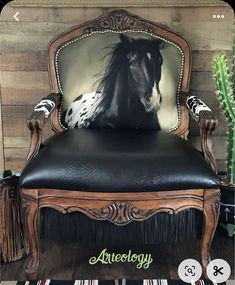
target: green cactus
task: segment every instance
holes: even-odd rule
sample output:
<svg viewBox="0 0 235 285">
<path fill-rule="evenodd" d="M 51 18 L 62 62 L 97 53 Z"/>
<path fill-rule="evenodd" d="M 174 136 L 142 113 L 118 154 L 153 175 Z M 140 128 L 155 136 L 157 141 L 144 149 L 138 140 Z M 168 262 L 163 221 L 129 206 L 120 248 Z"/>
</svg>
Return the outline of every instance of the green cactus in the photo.
<svg viewBox="0 0 235 285">
<path fill-rule="evenodd" d="M 227 176 L 229 184 L 235 185 L 235 34 L 233 38 L 232 59 L 232 66 L 230 69 L 229 66 L 228 59 L 225 53 L 221 52 L 215 55 L 213 59 L 212 69 L 213 73 L 213 77 L 216 81 L 217 93 L 219 101 L 226 117 L 228 121 L 228 135 L 227 158 Z"/>
</svg>

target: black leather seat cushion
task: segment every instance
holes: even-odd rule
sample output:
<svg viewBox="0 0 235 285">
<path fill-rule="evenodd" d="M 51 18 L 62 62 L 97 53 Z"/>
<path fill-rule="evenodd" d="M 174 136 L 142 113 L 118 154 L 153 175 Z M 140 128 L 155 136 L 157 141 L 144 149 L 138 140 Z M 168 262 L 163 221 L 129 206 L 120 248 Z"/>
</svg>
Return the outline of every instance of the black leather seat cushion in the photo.
<svg viewBox="0 0 235 285">
<path fill-rule="evenodd" d="M 82 191 L 101 192 L 130 192 L 159 191 L 185 189 L 206 188 L 219 188 L 219 181 L 217 175 L 212 171 L 210 167 L 205 161 L 201 153 L 188 142 L 174 134 L 162 131 L 125 130 L 103 129 L 71 129 L 54 136 L 47 141 L 40 151 L 38 155 L 29 162 L 23 171 L 21 177 L 21 187 L 26 188 L 52 188 Z"/>
</svg>

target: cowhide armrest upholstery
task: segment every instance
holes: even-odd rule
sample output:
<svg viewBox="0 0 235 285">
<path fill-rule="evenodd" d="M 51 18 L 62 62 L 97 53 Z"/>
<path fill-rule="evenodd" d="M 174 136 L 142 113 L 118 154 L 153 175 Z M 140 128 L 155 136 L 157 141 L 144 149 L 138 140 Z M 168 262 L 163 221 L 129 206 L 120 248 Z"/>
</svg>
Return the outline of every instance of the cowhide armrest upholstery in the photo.
<svg viewBox="0 0 235 285">
<path fill-rule="evenodd" d="M 217 171 L 216 165 L 216 161 L 213 152 L 212 133 L 215 129 L 218 123 L 218 121 L 213 114 L 211 110 L 202 100 L 195 96 L 189 96 L 186 100 L 186 106 L 189 110 L 193 118 L 197 121 L 200 128 L 200 134 L 201 146 L 203 154 L 206 160 L 211 166 L 214 171 Z"/>
<path fill-rule="evenodd" d="M 36 128 L 38 128 L 42 129 L 44 126 L 46 122 L 47 117 L 48 118 L 55 108 L 59 106 L 61 101 L 61 95 L 60 93 L 56 94 L 57 93 L 51 93 L 46 97 L 41 100 L 34 108 L 34 110 L 30 117 L 27 119 L 27 123 L 30 130 L 32 130 Z"/>
<path fill-rule="evenodd" d="M 51 93 L 46 97 L 41 100 L 34 108 L 34 110 L 27 120 L 27 124 L 29 129 L 31 132 L 31 142 L 30 149 L 28 154 L 27 159 L 28 160 L 35 156 L 38 153 L 42 140 L 43 129 L 45 125 L 47 120 L 53 111 L 60 105 L 62 97 L 60 93 Z"/>
</svg>

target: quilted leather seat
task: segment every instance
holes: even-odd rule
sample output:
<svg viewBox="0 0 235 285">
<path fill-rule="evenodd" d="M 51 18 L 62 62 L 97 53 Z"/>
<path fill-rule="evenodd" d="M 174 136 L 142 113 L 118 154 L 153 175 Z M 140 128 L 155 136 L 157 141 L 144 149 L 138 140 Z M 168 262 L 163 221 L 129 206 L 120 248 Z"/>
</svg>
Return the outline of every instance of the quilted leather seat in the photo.
<svg viewBox="0 0 235 285">
<path fill-rule="evenodd" d="M 29 162 L 25 168 L 21 176 L 21 187 L 30 189 L 37 188 L 52 188 L 82 191 L 101 192 L 142 192 L 174 190 L 183 189 L 210 188 L 219 188 L 219 181 L 216 175 L 205 161 L 201 153 L 186 141 L 178 136 L 168 132 L 160 131 L 151 131 L 123 129 L 124 130 L 104 129 L 71 129 L 54 136 L 45 142 L 38 155 Z"/>
</svg>

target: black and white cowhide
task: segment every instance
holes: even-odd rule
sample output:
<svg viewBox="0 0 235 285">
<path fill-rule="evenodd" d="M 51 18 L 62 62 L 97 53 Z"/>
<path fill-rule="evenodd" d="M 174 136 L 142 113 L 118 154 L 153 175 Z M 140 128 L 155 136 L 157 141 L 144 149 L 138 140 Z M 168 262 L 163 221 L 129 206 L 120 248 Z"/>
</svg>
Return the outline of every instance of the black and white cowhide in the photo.
<svg viewBox="0 0 235 285">
<path fill-rule="evenodd" d="M 197 117 L 198 117 L 200 112 L 203 111 L 211 111 L 211 109 L 200 99 L 196 96 L 191 96 L 187 98 L 186 103 L 192 113 Z"/>
<path fill-rule="evenodd" d="M 77 128 L 88 127 L 93 118 L 97 116 L 97 114 L 101 111 L 101 107 L 99 107 L 102 95 L 102 93 L 100 92 L 93 92 L 89 93 L 86 93 L 79 96 L 75 99 L 69 107 L 65 115 L 65 121 L 67 125 L 68 128 Z"/>
<path fill-rule="evenodd" d="M 55 103 L 51 100 L 47 99 L 43 99 L 34 107 L 34 111 L 38 111 L 38 112 L 40 111 L 44 113 L 45 114 L 45 118 L 48 118 L 50 114 L 54 109 L 55 107 Z"/>
</svg>

